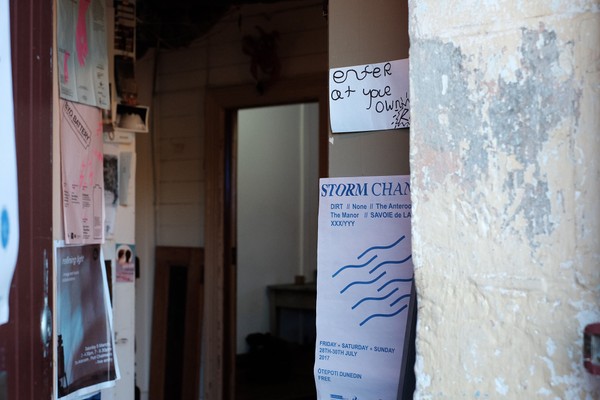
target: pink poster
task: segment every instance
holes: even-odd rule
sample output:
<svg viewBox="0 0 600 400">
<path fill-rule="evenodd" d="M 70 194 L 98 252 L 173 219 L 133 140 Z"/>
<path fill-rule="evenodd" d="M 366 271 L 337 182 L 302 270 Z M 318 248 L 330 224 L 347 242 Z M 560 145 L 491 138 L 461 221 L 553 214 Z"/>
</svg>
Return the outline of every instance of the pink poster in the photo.
<svg viewBox="0 0 600 400">
<path fill-rule="evenodd" d="M 104 243 L 104 193 L 103 170 L 103 139 L 101 110 L 97 108 L 67 101 L 61 100 L 60 119 L 61 145 L 61 167 L 63 195 L 63 208 L 65 239 L 66 244 L 83 244 Z"/>
</svg>

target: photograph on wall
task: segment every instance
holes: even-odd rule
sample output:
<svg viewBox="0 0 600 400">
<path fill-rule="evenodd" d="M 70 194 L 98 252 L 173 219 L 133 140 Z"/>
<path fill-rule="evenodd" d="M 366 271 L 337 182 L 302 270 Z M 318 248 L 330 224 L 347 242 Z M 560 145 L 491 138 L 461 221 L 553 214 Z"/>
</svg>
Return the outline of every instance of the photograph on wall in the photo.
<svg viewBox="0 0 600 400">
<path fill-rule="evenodd" d="M 104 243 L 104 217 L 103 138 L 101 114 L 100 109 L 72 102 L 61 100 L 60 105 L 61 170 L 63 195 L 62 196 L 65 237 L 66 244 L 83 244 Z"/>
<path fill-rule="evenodd" d="M 116 283 L 131 282 L 135 282 L 135 246 L 131 244 L 117 244 L 116 247 L 117 262 L 116 265 Z"/>
<path fill-rule="evenodd" d="M 119 157 L 115 154 L 105 154 L 104 153 L 103 157 L 104 187 L 105 220 L 104 223 L 105 239 L 109 239 L 114 237 L 117 211 L 118 207 L 119 191 Z"/>
<path fill-rule="evenodd" d="M 379 177 L 330 178 L 320 179 L 319 198 L 317 276 L 317 334 L 314 375 L 319 399 L 370 399 L 397 400 L 401 378 L 408 318 L 412 292 L 413 272 L 411 242 L 411 212 L 409 176 L 383 176 Z"/>
<path fill-rule="evenodd" d="M 104 0 L 57 0 L 57 35 L 58 57 L 59 82 L 60 98 L 106 109 L 110 109 L 109 67 L 107 45 L 106 5 Z"/>
<path fill-rule="evenodd" d="M 56 351 L 57 359 L 57 389 L 56 398 L 65 399 L 77 399 L 107 387 L 112 387 L 119 375 L 114 344 L 112 317 L 107 279 L 100 245 L 68 246 L 56 242 L 57 288 L 56 310 L 57 314 L 57 347 Z"/>
</svg>

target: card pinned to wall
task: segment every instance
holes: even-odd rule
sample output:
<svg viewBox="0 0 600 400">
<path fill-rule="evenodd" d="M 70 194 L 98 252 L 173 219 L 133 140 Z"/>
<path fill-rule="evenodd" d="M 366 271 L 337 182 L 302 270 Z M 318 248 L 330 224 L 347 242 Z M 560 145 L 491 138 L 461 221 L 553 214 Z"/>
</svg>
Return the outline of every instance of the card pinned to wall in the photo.
<svg viewBox="0 0 600 400">
<path fill-rule="evenodd" d="M 117 255 L 116 272 L 116 283 L 129 282 L 135 282 L 135 245 L 129 244 L 117 244 L 116 255 Z"/>
<path fill-rule="evenodd" d="M 409 72 L 409 59 L 403 59 L 386 62 L 330 69 L 329 78 L 329 98 L 331 131 L 336 133 L 397 129 L 410 127 Z"/>
</svg>

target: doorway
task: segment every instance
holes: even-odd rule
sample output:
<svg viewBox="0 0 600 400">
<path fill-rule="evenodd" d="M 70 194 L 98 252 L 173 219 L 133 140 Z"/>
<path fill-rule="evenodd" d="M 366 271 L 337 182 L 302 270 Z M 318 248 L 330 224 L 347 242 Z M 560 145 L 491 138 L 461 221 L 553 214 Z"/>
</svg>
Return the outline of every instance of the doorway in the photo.
<svg viewBox="0 0 600 400">
<path fill-rule="evenodd" d="M 236 400 L 262 400 L 295 398 L 315 399 L 312 365 L 314 361 L 315 308 L 301 308 L 294 304 L 283 307 L 276 294 L 283 293 L 287 296 L 315 296 L 316 246 L 318 203 L 318 103 L 304 103 L 238 110 L 237 117 L 234 156 L 235 229 L 236 265 Z"/>
<path fill-rule="evenodd" d="M 235 381 L 237 337 L 236 332 L 236 285 L 235 254 L 236 232 L 234 224 L 234 166 L 233 159 L 235 118 L 238 110 L 247 108 L 309 102 L 316 102 L 318 106 L 318 175 L 323 178 L 328 172 L 327 153 L 328 130 L 327 125 L 327 74 L 318 74 L 274 83 L 266 93 L 258 94 L 253 85 L 246 85 L 208 90 L 206 100 L 206 139 L 204 148 L 205 162 L 205 280 L 212 283 L 206 286 L 204 335 L 205 349 L 203 361 L 204 379 L 204 394 L 206 398 L 235 399 Z"/>
</svg>

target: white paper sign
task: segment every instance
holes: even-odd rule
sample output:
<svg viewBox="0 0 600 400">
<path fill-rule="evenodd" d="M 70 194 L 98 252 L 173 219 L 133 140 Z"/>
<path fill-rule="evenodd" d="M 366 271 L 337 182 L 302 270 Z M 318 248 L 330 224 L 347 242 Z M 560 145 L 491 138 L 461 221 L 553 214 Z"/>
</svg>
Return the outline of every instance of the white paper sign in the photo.
<svg viewBox="0 0 600 400">
<path fill-rule="evenodd" d="M 70 244 L 88 244 L 104 242 L 104 220 L 103 135 L 101 113 L 100 109 L 82 104 L 60 100 L 61 167 L 63 195 L 62 198 L 65 233 L 65 243 Z"/>
<path fill-rule="evenodd" d="M 17 260 L 19 241 L 18 194 L 16 155 L 12 82 L 10 36 L 9 0 L 0 0 L 0 89 L 0 94 L 0 183 L 0 324 L 6 323 L 9 318 L 9 292 L 12 279 Z"/>
<path fill-rule="evenodd" d="M 409 176 L 386 176 L 381 177 L 332 178 L 320 180 L 319 228 L 318 234 L 317 323 L 316 358 L 314 370 L 318 399 L 368 399 L 393 400 L 397 399 L 413 277 L 410 230 L 411 214 Z"/>
<path fill-rule="evenodd" d="M 105 0 L 59 0 L 57 4 L 57 33 L 60 98 L 107 109 L 110 109 L 109 92 L 109 81 Z"/>
<path fill-rule="evenodd" d="M 408 59 L 404 59 L 374 64 L 370 64 L 348 67 L 330 69 L 329 78 L 329 97 L 331 129 L 333 133 L 381 130 L 408 128 L 410 124 L 409 77 L 409 64 Z"/>
</svg>

